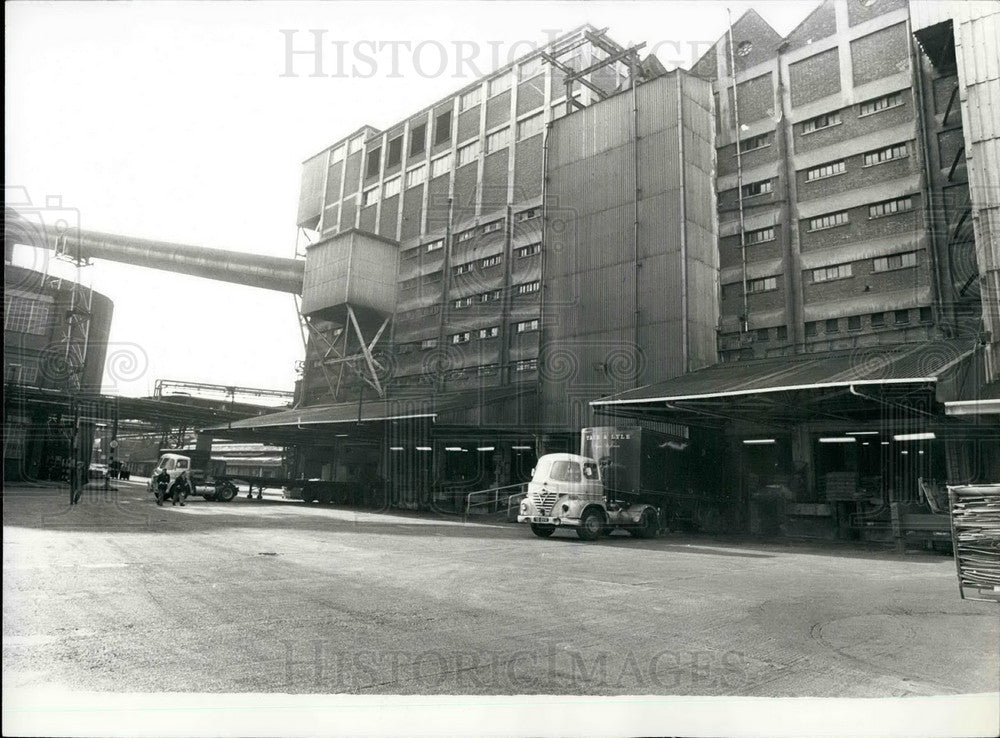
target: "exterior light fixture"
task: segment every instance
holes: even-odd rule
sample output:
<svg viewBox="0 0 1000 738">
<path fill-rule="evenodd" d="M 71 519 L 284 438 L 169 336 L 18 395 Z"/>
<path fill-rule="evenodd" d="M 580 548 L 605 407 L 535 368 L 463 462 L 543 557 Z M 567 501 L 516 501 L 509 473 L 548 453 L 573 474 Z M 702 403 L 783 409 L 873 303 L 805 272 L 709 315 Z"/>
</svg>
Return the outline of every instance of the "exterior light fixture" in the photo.
<svg viewBox="0 0 1000 738">
<path fill-rule="evenodd" d="M 399 446 L 391 446 L 389 450 L 392 451 L 403 451 L 405 447 Z"/>
<path fill-rule="evenodd" d="M 772 438 L 764 438 L 760 439 L 745 439 L 741 442 L 745 445 L 768 445 L 776 443 L 776 439 Z"/>
<path fill-rule="evenodd" d="M 494 451 L 496 447 L 492 446 L 484 446 L 482 447 L 477 447 L 477 451 L 484 452 Z"/>
<path fill-rule="evenodd" d="M 893 436 L 893 440 L 898 441 L 909 441 L 930 440 L 934 440 L 936 437 L 935 433 L 931 432 L 919 432 L 921 433 L 898 434 Z"/>
<path fill-rule="evenodd" d="M 429 452 L 433 449 L 431 447 L 423 446 L 417 446 L 415 450 L 425 452 Z"/>
<path fill-rule="evenodd" d="M 448 447 L 445 447 L 445 451 L 452 452 L 460 452 L 463 450 L 462 447 L 457 447 L 452 446 Z"/>
<path fill-rule="evenodd" d="M 520 445 L 515 445 L 511 446 L 512 450 L 532 450 L 534 446 Z"/>
<path fill-rule="evenodd" d="M 879 431 L 854 431 L 852 432 L 846 432 L 845 435 L 852 436 L 862 436 L 879 435 Z"/>
<path fill-rule="evenodd" d="M 819 443 L 853 443 L 857 441 L 857 439 L 853 437 L 849 436 L 840 436 L 838 437 L 823 437 L 819 438 Z"/>
</svg>

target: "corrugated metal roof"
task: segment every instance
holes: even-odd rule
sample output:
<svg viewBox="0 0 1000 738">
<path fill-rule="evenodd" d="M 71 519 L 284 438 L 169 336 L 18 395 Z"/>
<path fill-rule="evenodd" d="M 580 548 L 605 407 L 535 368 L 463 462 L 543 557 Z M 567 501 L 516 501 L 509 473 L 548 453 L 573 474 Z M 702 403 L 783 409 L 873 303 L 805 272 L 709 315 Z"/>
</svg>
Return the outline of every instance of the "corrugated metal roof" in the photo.
<svg viewBox="0 0 1000 738">
<path fill-rule="evenodd" d="M 230 424 L 204 429 L 208 431 L 220 431 L 248 429 L 262 429 L 301 428 L 348 423 L 359 423 L 422 418 L 431 419 L 444 412 L 483 406 L 504 400 L 534 390 L 521 387 L 504 388 L 437 395 L 398 397 L 361 403 L 350 402 L 295 409 L 235 421 Z"/>
<path fill-rule="evenodd" d="M 775 358 L 719 364 L 673 379 L 591 402 L 593 406 L 636 404 L 842 386 L 873 384 L 927 383 L 936 381 L 946 371 L 976 349 L 969 340 L 926 343 L 863 347 L 848 351 Z"/>
</svg>

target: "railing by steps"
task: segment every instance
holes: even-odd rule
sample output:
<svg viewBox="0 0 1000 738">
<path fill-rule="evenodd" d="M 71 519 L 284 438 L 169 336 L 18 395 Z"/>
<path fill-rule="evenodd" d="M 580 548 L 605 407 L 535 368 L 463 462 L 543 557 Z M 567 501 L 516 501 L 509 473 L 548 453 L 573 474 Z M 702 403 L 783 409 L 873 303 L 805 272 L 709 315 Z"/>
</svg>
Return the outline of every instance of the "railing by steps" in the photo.
<svg viewBox="0 0 1000 738">
<path fill-rule="evenodd" d="M 466 495 L 464 515 L 467 517 L 476 514 L 486 514 L 497 513 L 504 509 L 509 517 L 513 505 L 517 506 L 526 495 L 527 484 L 519 483 L 490 489 L 471 492 Z"/>
</svg>

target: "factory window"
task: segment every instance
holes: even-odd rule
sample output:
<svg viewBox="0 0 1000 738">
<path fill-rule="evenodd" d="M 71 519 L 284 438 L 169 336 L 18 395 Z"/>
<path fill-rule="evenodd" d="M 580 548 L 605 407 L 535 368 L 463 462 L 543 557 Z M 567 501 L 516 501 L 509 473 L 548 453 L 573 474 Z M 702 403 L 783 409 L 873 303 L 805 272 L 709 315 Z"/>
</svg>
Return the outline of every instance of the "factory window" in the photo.
<svg viewBox="0 0 1000 738">
<path fill-rule="evenodd" d="M 409 153 L 410 157 L 418 156 L 424 153 L 426 145 L 426 134 L 427 124 L 423 123 L 410 128 Z"/>
<path fill-rule="evenodd" d="M 742 287 L 740 283 L 721 284 L 722 299 L 725 301 L 731 300 L 737 298 L 742 292 Z"/>
<path fill-rule="evenodd" d="M 474 268 L 474 262 L 468 262 L 466 263 L 460 264 L 453 267 L 453 275 L 458 276 L 472 272 Z"/>
<path fill-rule="evenodd" d="M 517 140 L 522 140 L 540 133 L 543 129 L 544 121 L 543 113 L 537 113 L 518 122 L 517 127 Z"/>
<path fill-rule="evenodd" d="M 814 181 L 845 173 L 846 171 L 846 162 L 843 160 L 822 165 L 806 170 L 806 181 Z"/>
<path fill-rule="evenodd" d="M 805 335 L 808 337 L 812 337 L 817 335 L 818 331 L 818 323 L 815 321 L 810 321 L 805 323 Z"/>
<path fill-rule="evenodd" d="M 479 141 L 477 140 L 458 149 L 458 167 L 475 161 L 479 154 Z"/>
<path fill-rule="evenodd" d="M 778 326 L 776 330 L 776 341 L 787 341 L 788 335 L 787 326 Z"/>
<path fill-rule="evenodd" d="M 343 144 L 333 149 L 332 150 L 330 156 L 330 163 L 332 164 L 341 161 L 345 158 L 346 150 L 346 145 Z"/>
<path fill-rule="evenodd" d="M 476 236 L 476 231 L 474 228 L 470 228 L 457 233 L 455 236 L 456 243 L 463 243 L 471 240 Z"/>
<path fill-rule="evenodd" d="M 426 178 L 427 169 L 425 164 L 422 164 L 417 167 L 408 171 L 406 174 L 406 186 L 409 188 L 424 182 Z"/>
<path fill-rule="evenodd" d="M 772 226 L 745 232 L 745 243 L 748 245 L 752 245 L 771 241 L 775 240 L 775 228 Z"/>
<path fill-rule="evenodd" d="M 378 176 L 380 171 L 381 153 L 381 148 L 376 148 L 369 151 L 367 155 L 366 176 Z"/>
<path fill-rule="evenodd" d="M 420 247 L 414 247 L 402 251 L 401 255 L 404 260 L 408 260 L 418 258 L 420 254 Z"/>
<path fill-rule="evenodd" d="M 480 262 L 480 267 L 485 268 L 492 267 L 501 264 L 502 260 L 502 256 L 500 254 L 484 258 Z"/>
<path fill-rule="evenodd" d="M 523 333 L 539 330 L 539 319 L 533 319 L 531 320 L 519 322 L 515 324 L 515 329 L 516 333 Z"/>
<path fill-rule="evenodd" d="M 483 225 L 481 229 L 482 234 L 487 234 L 503 230 L 504 222 L 502 219 L 499 219 Z"/>
<path fill-rule="evenodd" d="M 863 117 L 880 111 L 903 105 L 903 97 L 901 92 L 896 92 L 860 103 L 858 113 L 858 117 Z"/>
<path fill-rule="evenodd" d="M 741 152 L 745 153 L 768 147 L 772 145 L 772 133 L 768 132 L 744 139 L 740 142 Z"/>
<path fill-rule="evenodd" d="M 409 343 L 397 344 L 395 348 L 395 353 L 401 355 L 412 353 L 416 348 L 415 344 Z"/>
<path fill-rule="evenodd" d="M 481 98 L 481 87 L 477 87 L 462 94 L 460 98 L 460 111 L 466 110 L 478 104 Z"/>
<path fill-rule="evenodd" d="M 391 179 L 386 180 L 383 186 L 383 196 L 387 198 L 399 194 L 401 188 L 402 178 L 398 176 Z"/>
<path fill-rule="evenodd" d="M 435 120 L 434 139 L 435 145 L 441 144 L 450 140 L 451 134 L 451 123 L 452 113 L 450 109 L 438 114 Z"/>
<path fill-rule="evenodd" d="M 515 364 L 515 371 L 519 373 L 537 370 L 537 359 L 518 360 Z"/>
<path fill-rule="evenodd" d="M 442 271 L 438 271 L 423 275 L 422 284 L 427 285 L 435 284 L 441 281 L 443 276 Z"/>
<path fill-rule="evenodd" d="M 929 323 L 933 321 L 933 315 L 931 307 L 921 307 L 919 310 L 919 318 L 920 322 L 925 323 Z"/>
<path fill-rule="evenodd" d="M 38 335 L 44 335 L 48 329 L 50 310 L 50 304 L 44 301 L 5 292 L 4 299 L 5 303 L 4 324 L 5 331 L 10 331 Z"/>
<path fill-rule="evenodd" d="M 747 283 L 747 290 L 748 294 L 760 293 L 777 290 L 777 277 L 774 276 L 749 280 Z"/>
<path fill-rule="evenodd" d="M 479 302 L 484 303 L 500 300 L 502 296 L 502 290 L 497 289 L 489 292 L 483 293 L 479 295 Z"/>
<path fill-rule="evenodd" d="M 768 179 L 742 185 L 742 192 L 744 197 L 751 197 L 771 193 L 773 188 L 772 181 Z"/>
<path fill-rule="evenodd" d="M 417 287 L 419 280 L 418 276 L 410 279 L 403 280 L 400 284 L 401 289 L 405 291 L 413 289 Z"/>
<path fill-rule="evenodd" d="M 488 95 L 491 97 L 511 88 L 512 79 L 509 71 L 488 81 Z"/>
<path fill-rule="evenodd" d="M 38 372 L 38 367 L 36 362 L 21 357 L 21 360 L 26 363 L 8 363 L 5 365 L 4 372 L 5 381 L 25 385 L 32 385 L 37 382 Z"/>
<path fill-rule="evenodd" d="M 469 332 L 463 332 L 452 335 L 451 342 L 453 345 L 458 344 L 468 343 L 471 337 Z"/>
<path fill-rule="evenodd" d="M 463 298 L 456 299 L 453 303 L 454 308 L 460 309 L 472 306 L 472 297 L 465 297 Z"/>
<path fill-rule="evenodd" d="M 869 206 L 869 218 L 878 218 L 912 210 L 912 196 L 907 196 L 873 204 Z"/>
<path fill-rule="evenodd" d="M 485 328 L 479 330 L 478 335 L 479 339 L 488 339 L 498 337 L 499 333 L 499 327 L 494 325 L 493 327 Z"/>
<path fill-rule="evenodd" d="M 821 115 L 808 120 L 802 123 L 802 133 L 807 134 L 834 126 L 841 123 L 841 116 L 839 111 L 833 111 L 833 112 Z"/>
<path fill-rule="evenodd" d="M 861 330 L 862 326 L 861 316 L 849 316 L 847 327 L 849 331 L 856 331 Z"/>
<path fill-rule="evenodd" d="M 897 254 L 884 257 L 878 257 L 873 260 L 873 272 L 882 272 L 917 266 L 917 252 L 904 252 L 906 253 Z"/>
<path fill-rule="evenodd" d="M 829 334 L 832 333 L 837 333 L 839 330 L 839 320 L 835 318 L 833 319 L 827 319 L 825 322 L 825 332 Z"/>
<path fill-rule="evenodd" d="M 499 371 L 499 366 L 496 364 L 490 364 L 486 365 L 477 366 L 477 376 L 481 377 L 490 376 L 495 376 Z"/>
<path fill-rule="evenodd" d="M 486 136 L 486 149 L 487 153 L 492 153 L 509 145 L 510 141 L 510 128 L 506 127 Z"/>
<path fill-rule="evenodd" d="M 756 340 L 759 342 L 768 342 L 770 337 L 770 332 L 768 328 L 763 328 L 756 331 Z"/>
<path fill-rule="evenodd" d="M 387 151 L 387 157 L 386 166 L 391 167 L 399 165 L 402 157 L 402 146 L 403 138 L 401 134 L 388 142 Z"/>
<path fill-rule="evenodd" d="M 904 325 L 910 322 L 910 310 L 895 310 L 894 313 L 894 323 L 897 325 Z"/>
<path fill-rule="evenodd" d="M 362 196 L 362 206 L 374 205 L 378 200 L 378 187 L 376 186 L 363 191 Z"/>
<path fill-rule="evenodd" d="M 908 155 L 908 148 L 906 142 L 897 144 L 880 149 L 868 152 L 863 155 L 863 166 L 868 167 L 894 160 L 907 157 Z"/>
<path fill-rule="evenodd" d="M 420 344 L 420 348 L 423 350 L 431 349 L 437 347 L 438 343 L 438 338 L 429 338 L 421 341 Z"/>
<path fill-rule="evenodd" d="M 814 283 L 830 281 L 852 277 L 852 265 L 849 263 L 812 270 L 812 280 Z"/>
<path fill-rule="evenodd" d="M 442 249 L 444 245 L 444 239 L 437 239 L 437 240 L 430 242 L 425 245 L 425 249 L 428 253 L 436 251 Z"/>
<path fill-rule="evenodd" d="M 753 44 L 750 40 L 746 40 L 740 42 L 737 47 L 736 52 L 738 56 L 742 57 L 746 57 L 752 52 L 753 48 Z"/>
<path fill-rule="evenodd" d="M 524 222 L 539 217 L 541 214 L 541 207 L 536 207 L 515 213 L 515 221 L 519 223 Z"/>
<path fill-rule="evenodd" d="M 885 324 L 885 314 L 882 312 L 872 313 L 870 318 L 872 327 L 883 327 Z"/>
<path fill-rule="evenodd" d="M 431 163 L 431 177 L 437 177 L 450 171 L 452 167 L 452 154 L 450 153 L 433 160 Z"/>
<path fill-rule="evenodd" d="M 515 256 L 519 258 L 532 256 L 540 253 L 541 249 L 541 243 L 537 242 L 515 249 Z"/>
<path fill-rule="evenodd" d="M 808 221 L 808 231 L 817 231 L 844 225 L 849 223 L 849 214 L 846 210 L 841 212 L 833 213 L 813 218 Z"/>
<path fill-rule="evenodd" d="M 364 136 L 358 136 L 351 140 L 348 145 L 348 155 L 355 153 L 362 150 L 364 142 Z"/>
<path fill-rule="evenodd" d="M 540 287 L 540 282 L 536 280 L 531 282 L 521 284 L 516 286 L 516 293 L 519 295 L 531 294 L 539 291 Z"/>
<path fill-rule="evenodd" d="M 522 81 L 532 78 L 542 72 L 544 60 L 539 55 L 524 62 L 519 66 L 518 71 L 519 80 Z"/>
</svg>

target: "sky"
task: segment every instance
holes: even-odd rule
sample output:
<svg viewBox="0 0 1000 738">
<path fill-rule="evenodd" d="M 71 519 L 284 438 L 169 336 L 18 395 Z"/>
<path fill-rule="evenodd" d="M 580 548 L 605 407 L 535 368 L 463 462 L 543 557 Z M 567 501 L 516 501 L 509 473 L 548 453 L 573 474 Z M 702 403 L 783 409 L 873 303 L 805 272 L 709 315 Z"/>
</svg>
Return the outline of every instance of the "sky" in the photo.
<svg viewBox="0 0 1000 738">
<path fill-rule="evenodd" d="M 624 45 L 643 42 L 668 67 L 688 67 L 727 30 L 727 7 L 735 20 L 751 6 L 784 35 L 818 5 L 820 0 L 608 2 L 409 2 L 250 3 L 92 2 L 7 2 L 6 7 L 5 177 L 8 202 L 28 200 L 49 219 L 54 212 L 85 229 L 290 258 L 304 243 L 295 226 L 301 162 L 365 123 L 383 129 L 563 32 L 590 22 Z M 111 298 L 115 305 L 104 391 L 129 396 L 149 396 L 158 378 L 291 391 L 304 350 L 294 296 L 105 261 L 78 270 L 25 247 L 15 253 L 15 262 L 77 279 Z"/>
</svg>

